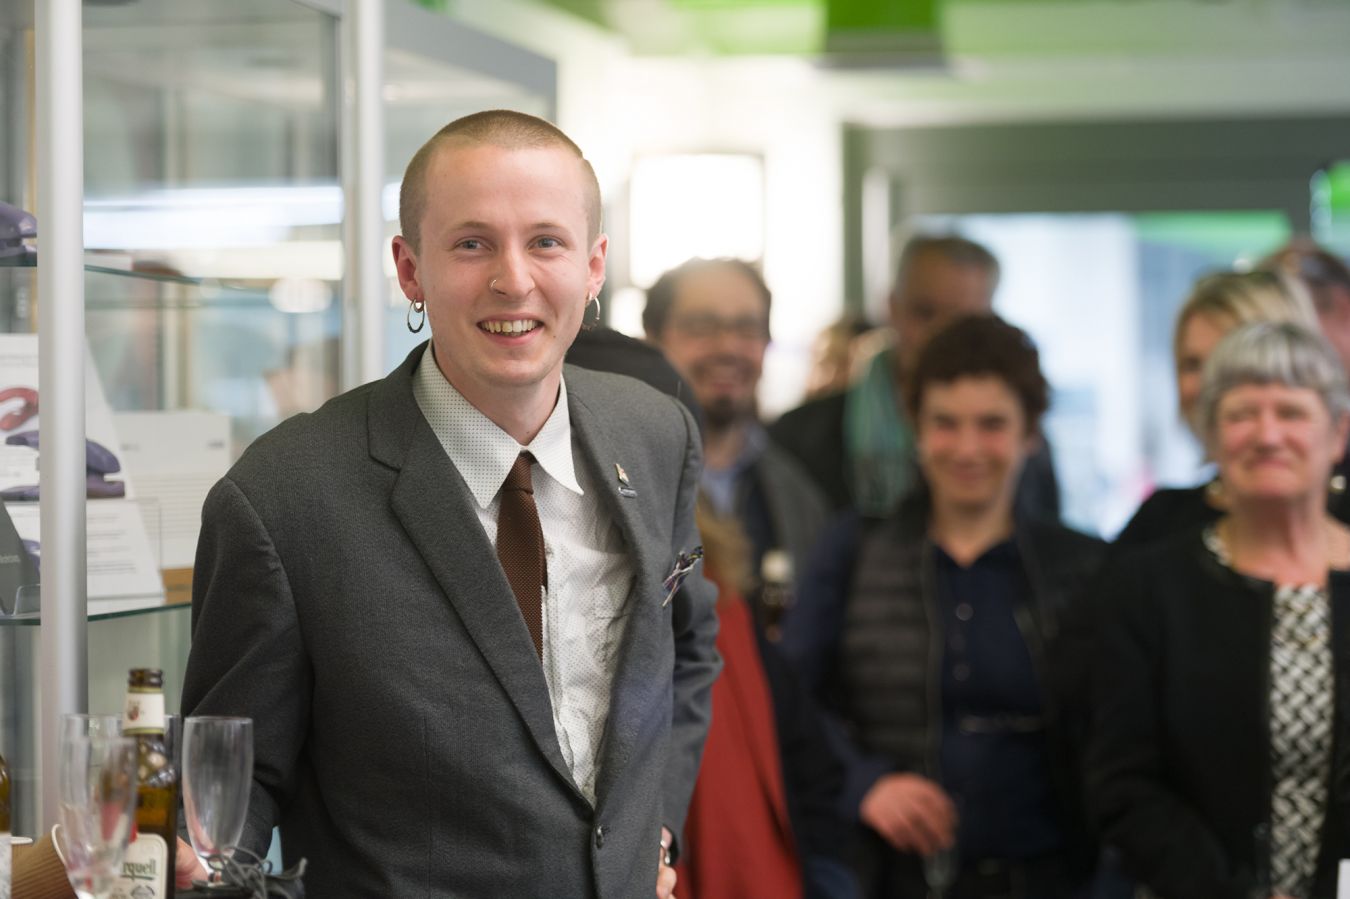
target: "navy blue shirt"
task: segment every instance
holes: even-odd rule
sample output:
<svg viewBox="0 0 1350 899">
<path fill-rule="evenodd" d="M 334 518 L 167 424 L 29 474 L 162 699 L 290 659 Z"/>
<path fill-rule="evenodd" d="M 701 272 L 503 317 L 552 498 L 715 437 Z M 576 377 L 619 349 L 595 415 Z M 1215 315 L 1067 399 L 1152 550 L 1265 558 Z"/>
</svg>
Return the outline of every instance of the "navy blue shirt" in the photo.
<svg viewBox="0 0 1350 899">
<path fill-rule="evenodd" d="M 1031 589 L 1014 542 L 1010 539 L 987 550 L 967 568 L 960 565 L 939 547 L 935 547 L 938 623 L 943 637 L 942 680 L 941 783 L 956 803 L 959 812 L 958 853 L 963 865 L 985 858 L 1026 859 L 1058 851 L 1064 841 L 1051 784 L 1042 692 L 1032 654 L 1015 615 L 1026 615 Z"/>
</svg>

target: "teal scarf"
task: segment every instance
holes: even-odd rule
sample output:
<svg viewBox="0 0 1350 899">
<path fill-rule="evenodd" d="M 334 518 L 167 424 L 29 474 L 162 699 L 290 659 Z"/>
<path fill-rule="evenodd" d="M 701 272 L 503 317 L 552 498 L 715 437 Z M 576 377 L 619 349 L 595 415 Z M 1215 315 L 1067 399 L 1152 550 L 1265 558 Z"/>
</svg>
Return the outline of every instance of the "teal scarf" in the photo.
<svg viewBox="0 0 1350 899">
<path fill-rule="evenodd" d="M 844 428 L 847 477 L 855 505 L 866 516 L 881 517 L 890 513 L 904 494 L 918 479 L 914 458 L 914 440 L 911 428 L 901 413 L 899 401 L 895 394 L 894 349 L 889 349 L 875 355 L 863 374 L 849 389 L 845 399 Z"/>
</svg>

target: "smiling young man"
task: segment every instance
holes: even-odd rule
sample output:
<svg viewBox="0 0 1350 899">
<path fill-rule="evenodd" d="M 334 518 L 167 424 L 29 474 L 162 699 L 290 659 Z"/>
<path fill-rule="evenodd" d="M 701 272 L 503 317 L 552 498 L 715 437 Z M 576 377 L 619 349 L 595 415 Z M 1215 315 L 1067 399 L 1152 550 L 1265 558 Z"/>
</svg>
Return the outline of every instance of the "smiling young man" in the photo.
<svg viewBox="0 0 1350 899">
<path fill-rule="evenodd" d="M 1014 500 L 1021 471 L 1038 446 L 1040 418 L 1049 400 L 1036 349 L 1022 331 L 989 314 L 962 319 L 932 337 L 915 361 L 908 385 L 922 487 L 886 521 L 844 526 L 826 538 L 802 584 L 798 610 L 789 620 L 783 644 L 841 721 L 840 739 L 849 756 L 844 800 L 862 827 L 860 875 L 867 897 L 925 897 L 929 885 L 962 899 L 1066 899 L 1085 884 L 1095 853 L 1084 842 L 1074 739 L 1082 714 L 1073 687 L 1078 661 L 1061 628 L 1100 561 L 1104 546 L 1093 538 L 1018 514 Z M 924 882 L 945 867 L 946 883 Z"/>
<path fill-rule="evenodd" d="M 578 148 L 555 126 L 519 113 L 494 110 L 448 124 L 415 155 L 405 175 L 394 258 L 414 331 L 424 313 L 432 334 L 392 375 L 332 400 L 316 413 L 289 420 L 253 445 L 207 498 L 194 585 L 194 641 L 182 696 L 185 714 L 246 714 L 256 721 L 256 761 L 245 847 L 262 852 L 276 823 L 287 862 L 308 857 L 307 891 L 320 896 L 671 896 L 671 855 L 690 797 L 708 721 L 710 686 L 718 671 L 712 589 L 697 573 L 672 590 L 662 583 L 699 540 L 692 514 L 701 460 L 694 420 L 678 402 L 630 379 L 564 367 L 563 358 L 604 279 L 606 249 L 596 177 Z"/>
</svg>

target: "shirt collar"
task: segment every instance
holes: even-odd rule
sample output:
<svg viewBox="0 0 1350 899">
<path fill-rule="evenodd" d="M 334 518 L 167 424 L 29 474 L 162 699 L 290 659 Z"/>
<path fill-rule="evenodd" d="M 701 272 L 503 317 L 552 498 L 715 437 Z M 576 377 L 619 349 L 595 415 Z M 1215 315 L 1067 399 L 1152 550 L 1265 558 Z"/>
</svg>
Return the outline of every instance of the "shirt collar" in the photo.
<svg viewBox="0 0 1350 899">
<path fill-rule="evenodd" d="M 475 407 L 446 379 L 434 360 L 433 351 L 429 345 L 413 377 L 414 396 L 430 427 L 480 506 L 486 509 L 496 495 L 520 452 L 529 450 L 545 473 L 565 488 L 579 495 L 585 495 L 576 477 L 572 451 L 570 417 L 565 383 L 560 380 L 559 394 L 553 410 L 540 431 L 528 446 L 522 446 Z"/>
<path fill-rule="evenodd" d="M 933 543 L 939 563 L 959 568 L 988 570 L 997 567 L 1015 567 L 1021 562 L 1015 537 L 1010 537 L 989 547 L 968 566 L 962 566 L 951 557 L 941 545 Z"/>
<path fill-rule="evenodd" d="M 756 420 L 751 419 L 744 425 L 742 445 L 736 457 L 727 468 L 718 471 L 718 474 L 725 474 L 729 476 L 736 476 L 754 466 L 767 450 L 770 440 L 767 430 Z"/>
</svg>

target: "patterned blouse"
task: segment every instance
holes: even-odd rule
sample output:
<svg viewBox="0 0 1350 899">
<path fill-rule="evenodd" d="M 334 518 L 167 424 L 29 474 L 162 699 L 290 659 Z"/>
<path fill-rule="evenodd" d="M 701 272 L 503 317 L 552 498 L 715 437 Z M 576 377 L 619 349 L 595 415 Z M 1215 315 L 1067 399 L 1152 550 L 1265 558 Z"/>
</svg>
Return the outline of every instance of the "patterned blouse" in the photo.
<svg viewBox="0 0 1350 899">
<path fill-rule="evenodd" d="M 1269 834 L 1253 835 L 1256 840 L 1269 840 L 1271 891 L 1300 899 L 1309 896 L 1318 858 L 1330 769 L 1333 721 L 1334 686 L 1329 593 L 1319 584 L 1285 585 L 1275 587 L 1270 666 L 1270 746 L 1273 781 Z M 1232 569 L 1231 559 L 1214 526 L 1205 529 L 1204 544 L 1222 564 Z"/>
</svg>

